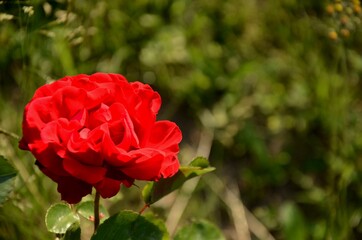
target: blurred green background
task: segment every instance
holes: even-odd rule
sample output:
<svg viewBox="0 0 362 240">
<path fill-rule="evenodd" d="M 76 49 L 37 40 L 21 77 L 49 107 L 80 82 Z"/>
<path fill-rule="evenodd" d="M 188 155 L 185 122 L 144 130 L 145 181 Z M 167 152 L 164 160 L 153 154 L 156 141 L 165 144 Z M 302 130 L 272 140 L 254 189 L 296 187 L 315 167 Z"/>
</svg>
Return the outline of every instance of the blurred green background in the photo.
<svg viewBox="0 0 362 240">
<path fill-rule="evenodd" d="M 180 160 L 185 165 L 196 155 L 208 156 L 216 172 L 185 185 L 179 194 L 173 194 L 152 208 L 164 218 L 170 231 L 194 218 L 207 218 L 222 229 L 227 239 L 241 240 L 248 236 L 252 239 L 362 239 L 362 100 L 361 95 L 362 55 L 361 9 L 359 0 L 286 0 L 272 1 L 250 0 L 160 0 L 156 1 L 140 0 L 131 1 L 111 0 L 60 0 L 56 1 L 34 0 L 0 1 L 0 128 L 21 135 L 22 110 L 36 89 L 47 82 L 78 73 L 111 72 L 123 74 L 130 81 L 138 80 L 149 84 L 161 94 L 163 101 L 160 117 L 175 120 L 182 130 L 184 137 L 181 147 Z M 55 237 L 47 233 L 43 222 L 46 209 L 60 199 L 55 184 L 39 172 L 31 155 L 17 150 L 17 140 L 0 133 L 0 154 L 9 159 L 19 172 L 14 191 L 0 209 L 0 239 L 50 239 Z M 137 211 L 141 207 L 140 188 L 123 189 L 117 198 L 103 202 L 113 212 L 127 207 Z"/>
</svg>

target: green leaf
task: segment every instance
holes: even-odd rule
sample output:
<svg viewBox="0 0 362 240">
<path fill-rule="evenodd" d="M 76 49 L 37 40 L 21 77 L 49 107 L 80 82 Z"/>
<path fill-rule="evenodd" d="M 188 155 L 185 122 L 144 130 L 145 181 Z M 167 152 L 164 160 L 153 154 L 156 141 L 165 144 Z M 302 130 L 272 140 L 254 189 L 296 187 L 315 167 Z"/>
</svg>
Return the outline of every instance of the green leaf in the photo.
<svg viewBox="0 0 362 240">
<path fill-rule="evenodd" d="M 77 223 L 79 224 L 79 219 L 78 215 L 74 212 L 72 210 L 69 205 L 62 203 L 58 203 L 53 205 L 52 205 L 48 210 L 46 214 L 45 221 L 48 231 L 58 234 L 64 234 L 72 224 Z"/>
<path fill-rule="evenodd" d="M 285 237 L 285 239 L 290 240 L 299 240 L 308 239 L 306 225 L 303 214 L 296 204 L 291 202 L 288 202 L 281 206 L 280 214 L 283 230 Z"/>
<path fill-rule="evenodd" d="M 209 167 L 209 161 L 204 157 L 195 157 L 197 158 L 193 159 L 189 165 L 189 166 L 198 167 L 205 168 Z"/>
<path fill-rule="evenodd" d="M 16 170 L 12 167 L 4 157 L 0 155 L 0 204 L 1 204 L 5 201 L 8 196 L 8 195 L 13 189 L 14 181 L 17 174 Z"/>
<path fill-rule="evenodd" d="M 225 240 L 225 238 L 219 228 L 212 223 L 209 222 L 205 220 L 199 220 L 181 228 L 176 234 L 174 240 L 191 240 L 189 239 L 196 240 Z"/>
<path fill-rule="evenodd" d="M 207 159 L 203 157 L 197 157 L 191 162 L 189 166 L 181 166 L 178 172 L 174 176 L 165 179 L 161 179 L 157 182 L 151 182 L 147 184 L 143 189 L 142 194 L 144 200 L 146 204 L 152 204 L 173 191 L 181 187 L 183 183 L 192 178 L 203 175 L 212 171 L 216 169 L 212 167 L 209 167 L 209 163 Z"/>
<path fill-rule="evenodd" d="M 78 222 L 75 222 L 70 226 L 66 232 L 63 240 L 80 240 L 81 238 L 81 230 L 80 226 Z"/>
<path fill-rule="evenodd" d="M 102 223 L 99 227 L 96 234 L 90 240 L 120 240 L 118 239 L 127 240 L 169 240 L 167 231 L 166 233 L 164 227 L 160 227 L 158 221 L 156 224 L 154 223 L 155 219 L 151 218 L 149 219 L 137 213 L 130 211 L 123 211 L 111 217 Z"/>
<path fill-rule="evenodd" d="M 94 202 L 92 201 L 87 201 L 79 204 L 76 209 L 77 213 L 85 218 L 89 220 L 94 219 Z M 104 206 L 100 205 L 99 213 L 100 217 L 100 221 L 101 223 L 106 220 L 109 216 L 109 214 L 107 210 L 106 210 Z"/>
<path fill-rule="evenodd" d="M 143 215 L 146 219 L 154 224 L 161 229 L 161 230 L 164 234 L 162 240 L 169 240 L 170 238 L 169 234 L 166 227 L 165 223 L 162 219 L 158 217 L 154 214 L 151 212 L 149 212 Z"/>
</svg>

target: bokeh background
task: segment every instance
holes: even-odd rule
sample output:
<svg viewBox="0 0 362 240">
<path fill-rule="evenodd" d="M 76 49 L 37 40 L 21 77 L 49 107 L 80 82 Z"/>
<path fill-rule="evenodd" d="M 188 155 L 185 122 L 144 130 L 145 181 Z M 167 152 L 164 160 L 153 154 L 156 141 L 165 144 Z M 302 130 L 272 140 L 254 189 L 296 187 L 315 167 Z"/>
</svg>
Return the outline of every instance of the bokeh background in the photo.
<svg viewBox="0 0 362 240">
<path fill-rule="evenodd" d="M 180 160 L 185 165 L 198 155 L 206 156 L 217 169 L 214 173 L 189 182 L 177 193 L 172 194 L 150 209 L 165 219 L 170 232 L 194 218 L 206 218 L 221 228 L 227 239 L 298 239 L 362 239 L 362 102 L 361 93 L 362 59 L 361 4 L 359 0 L 285 0 L 273 1 L 251 0 L 136 0 L 132 1 L 110 0 L 9 0 L 0 2 L 0 129 L 21 135 L 22 110 L 38 86 L 65 76 L 81 73 L 110 72 L 123 74 L 128 80 L 148 83 L 161 94 L 163 101 L 160 117 L 175 120 L 182 130 L 184 137 L 181 147 Z M 50 239 L 55 238 L 45 230 L 44 219 L 47 207 L 60 200 L 55 184 L 39 172 L 31 155 L 18 150 L 16 139 L 0 133 L 0 154 L 9 159 L 19 172 L 14 191 L 0 209 L 0 239 Z M 123 189 L 115 199 L 103 201 L 111 213 L 123 209 L 139 210 L 142 205 L 139 188 Z"/>
</svg>

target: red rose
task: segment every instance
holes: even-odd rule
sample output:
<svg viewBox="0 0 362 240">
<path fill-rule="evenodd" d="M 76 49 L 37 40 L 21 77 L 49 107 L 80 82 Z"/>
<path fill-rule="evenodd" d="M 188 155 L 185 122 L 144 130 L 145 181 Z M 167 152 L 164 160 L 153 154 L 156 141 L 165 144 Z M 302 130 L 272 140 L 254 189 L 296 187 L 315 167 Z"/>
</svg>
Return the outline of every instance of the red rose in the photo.
<svg viewBox="0 0 362 240">
<path fill-rule="evenodd" d="M 93 186 L 105 198 L 111 197 L 118 193 L 121 183 L 128 187 L 132 185 L 134 180 L 147 180 L 152 181 L 172 176 L 178 171 L 179 165 L 177 156 L 182 135 L 177 125 L 169 121 L 156 121 L 156 116 L 161 104 L 161 99 L 158 93 L 152 90 L 149 85 L 138 82 L 129 83 L 122 75 L 98 73 L 91 75 L 80 75 L 64 78 L 39 88 L 25 108 L 23 122 L 23 136 L 19 144 L 20 149 L 31 151 L 36 159 L 36 163 L 42 172 L 58 183 L 58 190 L 61 194 L 62 199 L 70 203 L 77 203 L 86 195 L 91 193 Z"/>
</svg>

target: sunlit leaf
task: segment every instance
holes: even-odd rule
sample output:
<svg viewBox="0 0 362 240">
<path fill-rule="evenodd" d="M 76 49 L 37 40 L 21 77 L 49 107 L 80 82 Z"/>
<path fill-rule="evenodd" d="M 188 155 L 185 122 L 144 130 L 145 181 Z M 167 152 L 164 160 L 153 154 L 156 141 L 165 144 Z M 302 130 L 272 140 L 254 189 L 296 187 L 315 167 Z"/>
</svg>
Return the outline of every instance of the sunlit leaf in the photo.
<svg viewBox="0 0 362 240">
<path fill-rule="evenodd" d="M 93 220 L 94 218 L 94 202 L 92 201 L 85 201 L 87 202 L 82 202 L 77 206 L 76 210 L 78 214 L 89 220 Z M 100 222 L 102 222 L 108 218 L 109 217 L 109 213 L 108 212 L 103 205 L 100 205 L 99 213 L 100 217 Z"/>
<path fill-rule="evenodd" d="M 207 168 L 209 167 L 209 160 L 208 162 L 207 158 L 203 157 L 197 157 L 191 161 L 189 165 L 190 166 L 196 167 Z"/>
<path fill-rule="evenodd" d="M 181 187 L 183 183 L 192 178 L 203 175 L 212 171 L 216 169 L 213 167 L 209 167 L 209 163 L 207 159 L 203 157 L 197 157 L 191 162 L 189 166 L 181 166 L 178 172 L 173 176 L 169 178 L 159 180 L 158 182 L 151 182 L 146 185 L 143 189 L 142 194 L 144 201 L 148 204 L 152 204 L 173 191 Z"/>
<path fill-rule="evenodd" d="M 149 218 L 140 215 L 140 214 L 130 211 L 124 211 L 112 216 L 102 223 L 99 227 L 96 234 L 90 240 L 120 240 L 118 239 L 127 240 L 169 240 L 167 231 L 166 233 L 164 227 L 160 227 L 158 221 L 155 225 L 153 218 L 147 219 Z"/>
<path fill-rule="evenodd" d="M 225 238 L 219 228 L 213 224 L 205 220 L 197 220 L 199 221 L 194 221 L 194 222 L 181 228 L 176 234 L 174 240 L 225 240 Z"/>
<path fill-rule="evenodd" d="M 13 186 L 15 178 L 17 174 L 16 170 L 12 167 L 4 157 L 0 155 L 0 204 L 3 203 L 6 199 L 9 193 L 13 190 Z"/>
<path fill-rule="evenodd" d="M 78 215 L 74 212 L 72 210 L 69 205 L 62 203 L 58 203 L 53 205 L 48 209 L 48 210 L 46 214 L 45 221 L 48 231 L 58 234 L 64 234 L 72 224 L 77 223 L 79 223 L 79 219 Z"/>
</svg>

